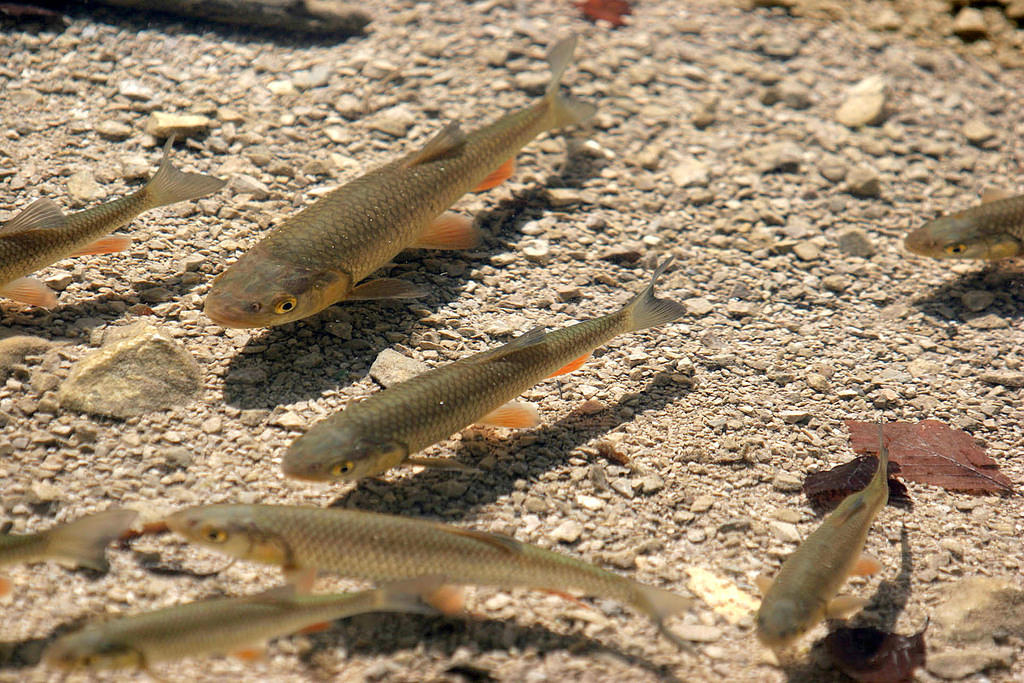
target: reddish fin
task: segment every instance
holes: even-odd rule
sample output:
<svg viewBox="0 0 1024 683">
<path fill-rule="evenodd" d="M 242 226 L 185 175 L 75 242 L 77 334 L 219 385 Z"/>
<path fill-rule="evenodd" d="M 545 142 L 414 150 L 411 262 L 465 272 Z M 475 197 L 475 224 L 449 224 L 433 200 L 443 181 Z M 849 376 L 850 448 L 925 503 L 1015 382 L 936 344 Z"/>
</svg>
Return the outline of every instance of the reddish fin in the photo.
<svg viewBox="0 0 1024 683">
<path fill-rule="evenodd" d="M 772 578 L 764 574 L 760 574 L 754 579 L 754 583 L 762 596 L 766 595 L 773 582 Z"/>
<path fill-rule="evenodd" d="M 131 239 L 125 236 L 106 236 L 95 241 L 71 253 L 70 256 L 77 256 L 114 253 L 126 250 L 131 245 Z"/>
<path fill-rule="evenodd" d="M 588 352 L 579 357 L 553 373 L 548 377 L 553 377 L 572 372 L 579 368 L 591 357 L 592 352 Z"/>
<path fill-rule="evenodd" d="M 826 613 L 829 618 L 844 618 L 863 608 L 869 601 L 859 597 L 841 595 L 836 597 L 828 603 Z"/>
<path fill-rule="evenodd" d="M 421 593 L 421 598 L 424 602 L 445 615 L 453 615 L 463 612 L 465 605 L 465 596 L 464 591 L 461 587 L 448 585 L 441 586 Z"/>
<path fill-rule="evenodd" d="M 512 157 L 487 176 L 478 186 L 474 188 L 473 192 L 482 192 L 493 188 L 499 185 L 509 178 L 514 173 L 516 166 L 515 157 Z"/>
<path fill-rule="evenodd" d="M 50 308 L 56 305 L 57 297 L 54 292 L 40 281 L 29 277 L 23 277 L 12 281 L 0 288 L 0 294 L 7 297 L 20 302 L 45 308 Z"/>
<path fill-rule="evenodd" d="M 850 573 L 851 576 L 869 576 L 881 570 L 883 566 L 879 560 L 868 554 L 862 554 L 855 564 Z"/>
<path fill-rule="evenodd" d="M 477 423 L 510 428 L 532 428 L 540 424 L 540 419 L 538 411 L 533 405 L 516 402 L 511 402 L 503 405 L 479 419 Z"/>
<path fill-rule="evenodd" d="M 12 589 L 12 585 L 11 581 L 3 577 L 0 577 L 0 597 L 4 597 L 10 593 Z"/>
<path fill-rule="evenodd" d="M 286 581 L 290 586 L 294 587 L 294 591 L 299 594 L 311 594 L 313 587 L 319 571 L 315 568 L 289 568 L 285 567 L 283 571 Z"/>
<path fill-rule="evenodd" d="M 592 607 L 575 596 L 565 592 L 552 589 L 540 589 L 545 593 L 564 599 L 583 607 L 592 608 Z"/>
<path fill-rule="evenodd" d="M 259 648 L 244 648 L 231 652 L 232 656 L 242 661 L 251 662 L 262 660 L 265 656 L 265 652 Z"/>
<path fill-rule="evenodd" d="M 344 300 L 371 300 L 416 298 L 426 295 L 427 291 L 405 280 L 389 278 L 383 278 L 362 283 L 349 292 Z"/>
<path fill-rule="evenodd" d="M 328 630 L 330 626 L 330 622 L 319 622 L 305 627 L 299 630 L 298 633 L 303 634 L 309 634 L 322 632 Z"/>
<path fill-rule="evenodd" d="M 481 232 L 474 227 L 472 219 L 452 212 L 445 212 L 431 222 L 428 226 L 412 245 L 413 248 L 437 249 L 468 249 L 478 246 L 481 241 Z"/>
</svg>

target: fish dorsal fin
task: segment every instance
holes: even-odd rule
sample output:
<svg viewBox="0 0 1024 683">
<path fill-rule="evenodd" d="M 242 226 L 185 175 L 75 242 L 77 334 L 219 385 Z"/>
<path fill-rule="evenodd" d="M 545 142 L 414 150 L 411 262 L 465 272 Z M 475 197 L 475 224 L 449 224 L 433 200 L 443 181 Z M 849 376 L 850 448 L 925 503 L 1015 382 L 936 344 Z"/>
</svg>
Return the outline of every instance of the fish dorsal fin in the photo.
<svg viewBox="0 0 1024 683">
<path fill-rule="evenodd" d="M 66 224 L 67 218 L 52 200 L 45 198 L 40 198 L 32 203 L 16 216 L 5 223 L 0 228 L 0 234 L 10 234 L 41 229 L 50 229 L 60 227 Z"/>
<path fill-rule="evenodd" d="M 514 339 L 506 344 L 491 351 L 480 354 L 476 359 L 477 361 L 492 360 L 502 357 L 508 354 L 534 345 L 543 341 L 546 336 L 545 328 L 541 326 L 534 328 Z"/>
<path fill-rule="evenodd" d="M 404 165 L 408 168 L 454 155 L 464 147 L 466 140 L 466 136 L 457 123 L 450 123 L 429 141 L 420 151 L 409 158 Z"/>
<path fill-rule="evenodd" d="M 520 543 L 514 539 L 504 535 L 468 529 L 440 525 L 441 528 L 448 533 L 472 539 L 491 546 L 501 551 L 511 554 L 516 554 L 522 552 L 522 547 Z"/>
</svg>

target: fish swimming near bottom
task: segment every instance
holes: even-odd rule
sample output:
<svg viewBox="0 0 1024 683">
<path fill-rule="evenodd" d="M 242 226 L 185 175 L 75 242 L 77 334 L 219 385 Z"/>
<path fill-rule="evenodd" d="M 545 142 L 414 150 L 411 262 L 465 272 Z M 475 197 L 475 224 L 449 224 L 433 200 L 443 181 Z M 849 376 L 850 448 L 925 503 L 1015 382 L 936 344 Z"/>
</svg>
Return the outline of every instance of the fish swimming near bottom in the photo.
<svg viewBox="0 0 1024 683">
<path fill-rule="evenodd" d="M 850 575 L 873 573 L 880 568 L 878 561 L 862 554 L 872 522 L 888 501 L 888 450 L 885 445 L 880 427 L 880 452 L 877 472 L 865 488 L 846 497 L 785 561 L 773 581 L 761 581 L 764 594 L 756 619 L 757 636 L 761 642 L 774 649 L 784 649 L 826 617 L 839 616 L 855 611 L 864 605 L 863 600 L 849 596 L 835 596 Z"/>
<path fill-rule="evenodd" d="M 588 359 L 593 350 L 619 335 L 668 323 L 686 312 L 680 303 L 654 297 L 654 284 L 671 262 L 670 258 L 656 268 L 649 285 L 619 311 L 547 333 L 539 327 L 502 346 L 429 371 L 377 393 L 316 424 L 306 434 L 293 441 L 282 462 L 286 476 L 313 481 L 350 480 L 377 475 L 401 464 L 438 465 L 438 459 L 412 458 L 415 453 L 476 422 L 506 427 L 534 427 L 540 420 L 534 407 L 511 400 L 543 379 L 573 371 Z"/>
<path fill-rule="evenodd" d="M 234 654 L 242 658 L 258 657 L 257 648 L 270 639 L 339 619 L 368 612 L 405 612 L 436 613 L 434 609 L 423 603 L 417 593 L 388 588 L 336 595 L 297 595 L 291 588 L 280 588 L 252 596 L 204 600 L 88 625 L 78 631 L 59 637 L 44 651 L 43 662 L 52 667 L 69 670 L 134 668 L 144 670 L 159 662 L 213 654 Z"/>
<path fill-rule="evenodd" d="M 165 146 L 163 159 L 157 172 L 144 187 L 130 195 L 66 216 L 54 202 L 47 198 L 38 199 L 21 212 L 0 226 L 0 295 L 25 303 L 49 308 L 56 304 L 56 294 L 39 280 L 26 276 L 69 256 L 110 253 L 124 250 L 131 244 L 127 236 L 110 236 L 111 232 L 125 225 L 142 213 L 154 208 L 209 195 L 224 186 L 225 181 L 207 175 L 181 172 L 169 162 L 172 137 Z"/>
<path fill-rule="evenodd" d="M 286 506 L 221 504 L 188 508 L 166 518 L 167 527 L 190 541 L 242 559 L 281 566 L 295 583 L 311 582 L 319 570 L 379 583 L 405 581 L 421 577 L 442 576 L 449 584 L 531 588 L 564 594 L 571 592 L 620 601 L 650 617 L 663 635 L 680 647 L 684 641 L 665 627 L 663 620 L 690 607 L 691 599 L 666 590 L 649 586 L 574 558 L 521 542 L 504 535 L 466 529 L 425 520 L 352 510 Z"/>
<path fill-rule="evenodd" d="M 66 524 L 60 525 L 39 533 L 22 535 L 10 534 L 0 535 L 0 566 L 22 563 L 31 563 L 49 560 L 61 560 L 100 571 L 107 571 L 109 566 L 105 556 L 105 550 L 108 544 L 122 535 L 134 522 L 138 515 L 137 511 L 122 509 L 114 509 L 87 516 Z M 10 592 L 10 582 L 0 576 L 0 596 Z"/>
<path fill-rule="evenodd" d="M 976 259 L 993 260 L 1010 257 L 1024 256 L 1024 195 L 993 200 L 960 212 L 935 219 L 910 233 L 905 239 L 904 244 L 907 250 L 918 255 L 941 259 Z"/>
</svg>

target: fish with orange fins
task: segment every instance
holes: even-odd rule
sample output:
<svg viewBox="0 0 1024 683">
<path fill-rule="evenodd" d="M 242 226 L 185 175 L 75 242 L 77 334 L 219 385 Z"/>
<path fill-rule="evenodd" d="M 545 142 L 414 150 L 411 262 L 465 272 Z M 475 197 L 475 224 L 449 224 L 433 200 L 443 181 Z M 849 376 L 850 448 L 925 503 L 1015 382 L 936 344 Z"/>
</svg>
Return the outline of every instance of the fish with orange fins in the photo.
<svg viewBox="0 0 1024 683">
<path fill-rule="evenodd" d="M 18 214 L 0 226 L 0 295 L 25 303 L 47 308 L 56 305 L 57 295 L 40 281 L 27 275 L 69 256 L 121 252 L 131 244 L 127 236 L 113 236 L 109 234 L 150 209 L 206 196 L 223 188 L 225 181 L 208 175 L 182 172 L 169 162 L 172 137 L 165 146 L 163 159 L 157 172 L 144 187 L 125 197 L 66 216 L 54 202 L 46 198 L 38 199 Z"/>
<path fill-rule="evenodd" d="M 0 566 L 24 563 L 31 563 L 49 560 L 60 560 L 99 571 L 107 571 L 108 565 L 105 555 L 106 546 L 130 528 L 138 514 L 135 510 L 114 509 L 87 516 L 66 524 L 60 525 L 39 533 L 29 534 L 0 534 Z M 10 582 L 0 576 L 0 596 L 10 592 Z"/>
<path fill-rule="evenodd" d="M 877 471 L 865 488 L 846 497 L 822 523 L 784 562 L 774 580 L 759 578 L 758 582 L 764 594 L 756 619 L 757 638 L 763 643 L 776 650 L 785 649 L 824 618 L 842 616 L 863 607 L 865 600 L 850 596 L 836 596 L 849 576 L 869 574 L 879 571 L 880 565 L 876 559 L 862 554 L 868 533 L 875 518 L 888 501 L 888 451 L 879 425 L 880 453 Z"/>
<path fill-rule="evenodd" d="M 974 259 L 991 260 L 1024 256 L 1024 196 L 1008 196 L 1001 192 L 994 192 L 983 198 L 981 205 L 935 219 L 908 234 L 903 244 L 909 252 L 939 259 Z"/>
<path fill-rule="evenodd" d="M 506 427 L 535 427 L 540 421 L 534 406 L 511 401 L 541 380 L 575 370 L 585 362 L 593 350 L 619 335 L 664 324 L 681 316 L 686 311 L 679 302 L 654 297 L 654 284 L 671 262 L 669 258 L 656 269 L 648 286 L 619 311 L 551 332 L 537 328 L 496 349 L 489 350 L 431 370 L 375 394 L 318 423 L 292 443 L 282 462 L 286 476 L 313 481 L 350 480 L 377 475 L 402 464 L 440 465 L 444 460 L 416 458 L 416 453 L 471 424 L 480 423 Z"/>
<path fill-rule="evenodd" d="M 547 54 L 553 77 L 542 100 L 467 135 L 452 122 L 419 150 L 362 176 L 338 188 L 285 221 L 216 278 L 205 302 L 205 313 L 214 323 L 233 328 L 252 328 L 279 325 L 311 316 L 339 301 L 414 298 L 425 292 L 404 279 L 365 279 L 407 248 L 464 249 L 477 245 L 481 237 L 469 219 L 445 211 L 466 192 L 486 190 L 501 183 L 513 173 L 515 153 L 543 132 L 585 122 L 596 112 L 595 106 L 560 95 L 559 85 L 576 45 L 576 36 L 558 42 Z"/>
</svg>

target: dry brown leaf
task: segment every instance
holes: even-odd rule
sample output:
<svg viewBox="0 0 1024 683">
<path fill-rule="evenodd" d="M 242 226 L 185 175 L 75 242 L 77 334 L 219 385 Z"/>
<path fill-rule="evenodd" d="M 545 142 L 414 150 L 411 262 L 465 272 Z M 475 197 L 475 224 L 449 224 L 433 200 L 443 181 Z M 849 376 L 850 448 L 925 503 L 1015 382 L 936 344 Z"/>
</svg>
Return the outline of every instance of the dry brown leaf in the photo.
<svg viewBox="0 0 1024 683">
<path fill-rule="evenodd" d="M 854 628 L 840 628 L 833 631 L 825 638 L 824 644 L 833 661 L 842 672 L 860 683 L 895 683 L 912 680 L 914 670 L 925 663 L 926 651 L 924 635 L 926 628 L 914 635 L 907 636 L 891 633 L 870 627 Z"/>
<path fill-rule="evenodd" d="M 941 421 L 928 419 L 918 423 L 896 422 L 884 425 L 884 438 L 890 453 L 890 461 L 899 464 L 901 479 L 937 486 L 951 490 L 975 493 L 984 492 L 1015 493 L 1011 480 L 999 471 L 996 463 L 986 455 L 983 448 L 967 433 L 950 427 Z M 845 424 L 850 429 L 852 450 L 861 453 L 878 453 L 878 423 L 846 420 Z"/>
<path fill-rule="evenodd" d="M 586 0 L 576 3 L 576 7 L 590 20 L 603 20 L 608 22 L 613 26 L 622 26 L 626 22 L 621 18 L 632 13 L 630 3 L 626 0 Z"/>
<path fill-rule="evenodd" d="M 828 470 L 812 472 L 806 475 L 803 485 L 803 491 L 816 511 L 820 513 L 831 511 L 847 496 L 866 487 L 877 470 L 878 460 L 876 456 L 864 455 Z M 912 503 L 905 485 L 892 476 L 900 471 L 899 465 L 890 461 L 887 474 L 889 489 L 888 504 L 906 509 L 912 509 Z"/>
</svg>

